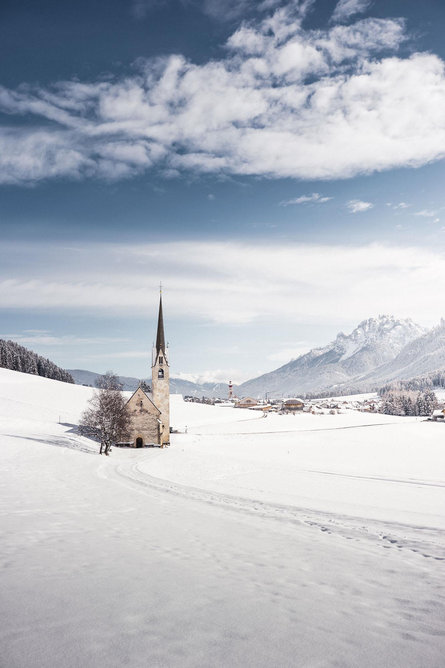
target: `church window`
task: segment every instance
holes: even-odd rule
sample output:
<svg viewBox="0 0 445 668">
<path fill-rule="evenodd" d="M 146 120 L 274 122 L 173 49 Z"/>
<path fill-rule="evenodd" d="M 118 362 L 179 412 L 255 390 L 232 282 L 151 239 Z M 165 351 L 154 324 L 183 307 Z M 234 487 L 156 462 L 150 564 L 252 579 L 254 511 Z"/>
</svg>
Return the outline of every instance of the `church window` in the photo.
<svg viewBox="0 0 445 668">
<path fill-rule="evenodd" d="M 159 379 L 163 379 L 164 377 L 164 371 L 163 369 L 159 369 L 158 373 L 158 377 Z"/>
<path fill-rule="evenodd" d="M 162 365 L 163 365 L 163 358 L 161 355 L 159 358 L 159 364 Z"/>
</svg>

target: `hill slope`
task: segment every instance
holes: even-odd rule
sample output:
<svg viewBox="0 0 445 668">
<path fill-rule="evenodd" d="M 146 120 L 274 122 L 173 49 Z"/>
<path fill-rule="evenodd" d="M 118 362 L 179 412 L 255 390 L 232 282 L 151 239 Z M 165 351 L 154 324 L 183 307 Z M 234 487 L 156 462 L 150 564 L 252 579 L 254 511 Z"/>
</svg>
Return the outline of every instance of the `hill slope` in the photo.
<svg viewBox="0 0 445 668">
<path fill-rule="evenodd" d="M 56 364 L 19 344 L 14 341 L 0 339 L 0 367 L 11 370 L 40 376 L 69 383 L 74 383 L 72 376 L 65 370 L 56 365 Z"/>
</svg>

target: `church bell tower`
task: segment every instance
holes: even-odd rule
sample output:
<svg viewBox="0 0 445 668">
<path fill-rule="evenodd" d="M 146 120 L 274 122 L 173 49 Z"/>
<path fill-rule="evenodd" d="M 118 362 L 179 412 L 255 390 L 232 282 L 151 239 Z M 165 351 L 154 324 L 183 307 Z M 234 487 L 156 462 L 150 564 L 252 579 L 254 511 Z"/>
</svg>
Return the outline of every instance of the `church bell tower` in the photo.
<svg viewBox="0 0 445 668">
<path fill-rule="evenodd" d="M 167 356 L 167 350 L 165 342 L 162 303 L 162 289 L 160 295 L 156 343 L 153 353 L 152 364 L 152 390 L 153 404 L 161 411 L 160 420 L 160 444 L 164 445 L 168 444 L 170 440 L 169 397 L 169 366 Z"/>
</svg>

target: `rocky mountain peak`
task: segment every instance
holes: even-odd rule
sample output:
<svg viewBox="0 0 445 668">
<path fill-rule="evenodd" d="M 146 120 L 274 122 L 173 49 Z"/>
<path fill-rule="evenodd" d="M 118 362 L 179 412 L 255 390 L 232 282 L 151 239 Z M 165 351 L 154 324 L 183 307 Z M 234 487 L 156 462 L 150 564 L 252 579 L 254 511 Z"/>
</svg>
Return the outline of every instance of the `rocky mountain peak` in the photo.
<svg viewBox="0 0 445 668">
<path fill-rule="evenodd" d="M 391 315 L 380 315 L 363 320 L 349 335 L 341 331 L 329 345 L 314 349 L 274 371 L 247 382 L 241 386 L 240 391 L 246 394 L 258 395 L 262 392 L 285 394 L 286 393 L 302 393 L 341 385 L 355 379 L 357 380 L 390 362 L 409 344 L 425 335 L 425 330 L 410 319 L 399 319 Z"/>
<path fill-rule="evenodd" d="M 362 321 L 358 325 L 348 336 L 341 332 L 337 335 L 335 343 L 337 347 L 343 348 L 343 360 L 352 355 L 362 348 L 369 345 L 388 344 L 393 348 L 396 353 L 405 345 L 412 340 L 424 334 L 425 330 L 410 319 L 398 319 L 391 315 L 380 315 L 377 317 L 372 317 Z"/>
</svg>

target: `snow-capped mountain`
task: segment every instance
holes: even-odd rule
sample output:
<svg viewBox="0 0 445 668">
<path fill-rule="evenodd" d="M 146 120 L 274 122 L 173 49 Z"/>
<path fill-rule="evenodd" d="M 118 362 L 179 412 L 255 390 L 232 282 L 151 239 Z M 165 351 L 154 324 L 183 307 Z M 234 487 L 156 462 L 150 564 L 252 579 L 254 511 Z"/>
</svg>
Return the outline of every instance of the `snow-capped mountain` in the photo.
<svg viewBox="0 0 445 668">
<path fill-rule="evenodd" d="M 170 380 L 170 390 L 171 394 L 182 394 L 183 396 L 204 397 L 210 398 L 215 397 L 227 398 L 228 389 L 228 385 L 224 383 L 214 383 L 208 382 L 201 384 L 182 379 L 172 377 Z M 97 380 L 101 374 L 87 370 L 73 369 L 70 372 L 76 384 L 95 387 Z M 128 391 L 133 391 L 138 387 L 140 380 L 135 377 L 119 376 L 119 381 L 122 385 L 123 390 Z M 151 378 L 149 377 L 144 379 L 147 384 L 151 386 Z"/>
<path fill-rule="evenodd" d="M 325 347 L 317 348 L 291 361 L 278 369 L 242 384 L 238 389 L 238 394 L 258 396 L 267 392 L 270 396 L 288 394 L 297 394 L 320 390 L 334 386 L 340 386 L 372 373 L 375 369 L 394 360 L 406 346 L 425 334 L 425 330 L 410 319 L 397 319 L 392 316 L 383 315 L 376 318 L 370 318 L 361 322 L 351 334 L 347 335 L 340 331 L 336 339 Z"/>
<path fill-rule="evenodd" d="M 410 342 L 404 347 L 394 359 L 379 367 L 365 377 L 363 381 L 376 383 L 396 380 L 407 379 L 427 374 L 445 366 L 445 321 L 443 318 L 438 326 L 428 331 L 421 336 Z"/>
</svg>

